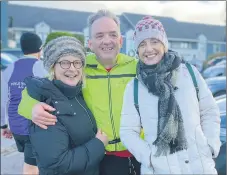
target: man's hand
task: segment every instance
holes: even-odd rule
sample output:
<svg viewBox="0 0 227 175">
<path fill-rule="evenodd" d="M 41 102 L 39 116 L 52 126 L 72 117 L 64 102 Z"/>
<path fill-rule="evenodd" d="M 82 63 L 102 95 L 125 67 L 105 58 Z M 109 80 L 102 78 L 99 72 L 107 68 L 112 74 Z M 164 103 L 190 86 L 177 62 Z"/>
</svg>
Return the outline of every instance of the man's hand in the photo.
<svg viewBox="0 0 227 175">
<path fill-rule="evenodd" d="M 56 116 L 53 115 L 48 112 L 51 112 L 56 110 L 52 107 L 46 104 L 46 103 L 41 102 L 37 104 L 33 107 L 32 112 L 32 119 L 33 123 L 34 123 L 40 127 L 44 129 L 47 129 L 47 126 L 52 125 L 56 125 L 54 124 L 58 121 L 57 120 Z"/>
<path fill-rule="evenodd" d="M 11 131 L 7 128 L 3 129 L 1 129 L 2 133 L 2 136 L 5 138 L 12 139 L 13 136 Z"/>
</svg>

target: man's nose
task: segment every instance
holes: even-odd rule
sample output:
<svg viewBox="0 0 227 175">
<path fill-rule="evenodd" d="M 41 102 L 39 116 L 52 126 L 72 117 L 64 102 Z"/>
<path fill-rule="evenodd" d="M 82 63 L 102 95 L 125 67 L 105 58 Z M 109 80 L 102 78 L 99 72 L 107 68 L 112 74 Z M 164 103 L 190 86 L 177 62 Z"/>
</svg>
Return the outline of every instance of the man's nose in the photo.
<svg viewBox="0 0 227 175">
<path fill-rule="evenodd" d="M 103 39 L 103 43 L 106 44 L 110 44 L 111 43 L 111 39 L 109 35 L 105 35 Z"/>
</svg>

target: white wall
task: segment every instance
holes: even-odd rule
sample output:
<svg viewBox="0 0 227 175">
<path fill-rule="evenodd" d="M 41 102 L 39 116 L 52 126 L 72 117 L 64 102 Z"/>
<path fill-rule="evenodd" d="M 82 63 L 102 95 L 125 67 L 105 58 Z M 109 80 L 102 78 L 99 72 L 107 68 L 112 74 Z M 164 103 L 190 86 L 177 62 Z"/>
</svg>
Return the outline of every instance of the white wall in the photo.
<svg viewBox="0 0 227 175">
<path fill-rule="evenodd" d="M 135 48 L 133 38 L 134 31 L 133 30 L 129 30 L 126 34 L 126 53 L 127 55 L 134 56 L 136 51 L 135 52 Z"/>
<path fill-rule="evenodd" d="M 43 42 L 44 43 L 47 37 L 47 36 L 51 31 L 51 29 L 49 25 L 44 22 L 41 22 L 35 25 L 35 32 L 38 36 L 39 34 L 39 36 Z"/>
</svg>

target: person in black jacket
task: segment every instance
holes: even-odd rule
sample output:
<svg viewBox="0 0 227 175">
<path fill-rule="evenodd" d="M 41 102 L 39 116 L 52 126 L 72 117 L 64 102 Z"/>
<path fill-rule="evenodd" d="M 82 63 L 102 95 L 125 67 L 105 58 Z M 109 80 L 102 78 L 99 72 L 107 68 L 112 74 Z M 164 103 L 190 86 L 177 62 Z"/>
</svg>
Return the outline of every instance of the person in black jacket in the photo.
<svg viewBox="0 0 227 175">
<path fill-rule="evenodd" d="M 43 51 L 44 55 L 44 66 L 50 73 L 50 77 L 48 78 L 27 77 L 25 81 L 27 88 L 28 94 L 35 99 L 48 104 L 56 109 L 52 114 L 57 116 L 58 122 L 54 125 L 49 127 L 46 130 L 31 122 L 30 131 L 30 138 L 33 149 L 36 156 L 38 167 L 41 175 L 99 175 L 99 162 L 103 159 L 105 152 L 105 146 L 108 142 L 108 139 L 105 133 L 97 129 L 96 121 L 87 106 L 82 96 L 83 76 L 83 69 L 85 65 L 85 52 L 83 47 L 77 39 L 73 37 L 63 36 L 50 41 L 45 47 Z"/>
</svg>

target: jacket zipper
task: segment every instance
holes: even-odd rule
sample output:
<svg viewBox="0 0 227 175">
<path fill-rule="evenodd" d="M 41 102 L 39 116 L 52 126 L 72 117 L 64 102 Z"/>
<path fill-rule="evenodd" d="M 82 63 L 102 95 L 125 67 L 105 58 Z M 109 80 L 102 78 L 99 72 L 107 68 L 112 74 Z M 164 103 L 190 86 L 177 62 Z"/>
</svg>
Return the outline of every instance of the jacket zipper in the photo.
<svg viewBox="0 0 227 175">
<path fill-rule="evenodd" d="M 116 134 L 114 121 L 113 117 L 112 108 L 112 103 L 111 92 L 110 77 L 110 72 L 108 72 L 107 76 L 108 74 L 108 87 L 109 101 L 110 115 L 111 122 L 113 134 L 114 136 L 114 140 L 117 139 Z M 114 144 L 115 146 L 115 151 L 117 151 L 117 150 L 116 146 L 118 145 Z M 111 70 L 116 66 L 118 65 L 116 64 Z"/>
<path fill-rule="evenodd" d="M 95 131 L 94 130 L 94 123 L 93 123 L 91 118 L 87 111 L 84 107 L 78 100 L 75 96 L 76 101 L 79 103 L 79 104 L 86 112 L 89 118 L 90 122 L 90 124 L 91 124 L 93 129 L 93 133 L 96 135 Z"/>
</svg>

